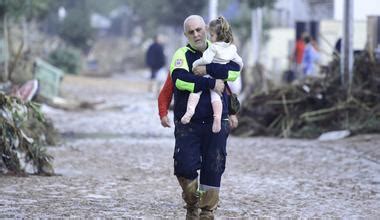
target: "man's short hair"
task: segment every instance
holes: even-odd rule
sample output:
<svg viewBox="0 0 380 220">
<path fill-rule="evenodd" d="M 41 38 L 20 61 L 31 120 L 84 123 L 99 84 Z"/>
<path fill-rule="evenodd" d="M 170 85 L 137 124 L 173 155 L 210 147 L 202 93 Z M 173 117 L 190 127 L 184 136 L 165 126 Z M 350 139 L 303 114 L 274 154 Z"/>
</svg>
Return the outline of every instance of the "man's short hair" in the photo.
<svg viewBox="0 0 380 220">
<path fill-rule="evenodd" d="M 189 20 L 196 19 L 198 19 L 205 27 L 206 25 L 206 24 L 203 18 L 204 17 L 202 17 L 199 15 L 191 15 L 187 17 L 184 21 L 183 26 L 184 32 L 186 32 L 185 27 L 186 29 L 186 24 L 187 24 Z"/>
</svg>

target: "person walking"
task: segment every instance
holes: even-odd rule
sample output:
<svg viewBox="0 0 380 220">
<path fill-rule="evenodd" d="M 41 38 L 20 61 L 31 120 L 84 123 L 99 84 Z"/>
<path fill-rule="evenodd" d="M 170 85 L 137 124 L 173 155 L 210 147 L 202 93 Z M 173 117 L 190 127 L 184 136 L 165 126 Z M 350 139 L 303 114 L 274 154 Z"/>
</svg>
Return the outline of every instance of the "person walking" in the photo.
<svg viewBox="0 0 380 220">
<path fill-rule="evenodd" d="M 146 63 L 148 67 L 149 67 L 151 72 L 150 79 L 152 82 L 152 89 L 154 93 L 154 88 L 155 82 L 157 75 L 160 70 L 166 63 L 166 58 L 164 52 L 163 44 L 162 44 L 160 35 L 156 35 L 153 42 L 149 47 L 146 53 Z"/>
<path fill-rule="evenodd" d="M 186 46 L 178 49 L 173 56 L 170 67 L 170 72 L 174 90 L 174 119 L 175 129 L 174 172 L 183 191 L 182 197 L 186 203 L 186 219 L 214 219 L 214 212 L 218 205 L 222 174 L 224 173 L 226 160 L 226 144 L 229 133 L 228 110 L 227 101 L 228 97 L 224 91 L 224 80 L 228 79 L 233 80 L 239 76 L 240 72 L 240 66 L 236 63 L 232 61 L 225 64 L 211 63 L 204 66 L 198 66 L 193 70 L 192 66 L 194 61 L 202 57 L 203 53 L 210 45 L 206 38 L 206 25 L 202 17 L 198 15 L 191 15 L 184 20 L 184 33 L 188 41 Z M 212 132 L 213 116 L 213 112 L 210 100 L 210 88 L 221 94 L 222 105 L 221 130 L 217 133 Z M 180 121 L 186 111 L 187 103 L 190 93 L 193 93 L 202 91 L 199 102 L 194 114 L 189 123 L 184 124 Z M 209 74 L 213 78 L 206 78 L 201 75 Z"/>
</svg>

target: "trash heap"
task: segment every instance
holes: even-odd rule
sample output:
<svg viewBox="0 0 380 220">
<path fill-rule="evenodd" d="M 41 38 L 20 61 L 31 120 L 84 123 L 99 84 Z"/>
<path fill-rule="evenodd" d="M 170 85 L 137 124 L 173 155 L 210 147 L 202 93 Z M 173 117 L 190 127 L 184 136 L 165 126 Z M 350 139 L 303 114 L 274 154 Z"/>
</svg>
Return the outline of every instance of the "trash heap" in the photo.
<svg viewBox="0 0 380 220">
<path fill-rule="evenodd" d="M 29 173 L 33 173 L 43 175 L 53 175 L 54 171 L 51 162 L 53 157 L 47 154 L 46 149 L 43 145 L 50 144 L 53 140 L 47 135 L 52 127 L 51 123 L 45 119 L 39 110 L 37 104 L 30 102 L 22 102 L 19 98 L 8 96 L 0 92 L 0 150 L 1 154 L 0 165 L 0 173 L 7 173 L 21 175 Z"/>
<path fill-rule="evenodd" d="M 355 56 L 354 73 L 350 96 L 348 95 L 347 90 L 342 86 L 338 59 L 332 61 L 328 67 L 321 73 L 326 77 L 320 78 L 307 78 L 293 85 L 271 91 L 268 93 L 253 94 L 245 99 L 240 112 L 240 119 L 238 128 L 234 130 L 234 135 L 245 136 L 254 136 L 261 135 L 298 138 L 315 138 L 325 132 L 340 130 L 348 130 L 352 133 L 363 133 L 380 132 L 380 61 L 372 56 L 367 52 L 363 52 L 359 55 Z"/>
</svg>

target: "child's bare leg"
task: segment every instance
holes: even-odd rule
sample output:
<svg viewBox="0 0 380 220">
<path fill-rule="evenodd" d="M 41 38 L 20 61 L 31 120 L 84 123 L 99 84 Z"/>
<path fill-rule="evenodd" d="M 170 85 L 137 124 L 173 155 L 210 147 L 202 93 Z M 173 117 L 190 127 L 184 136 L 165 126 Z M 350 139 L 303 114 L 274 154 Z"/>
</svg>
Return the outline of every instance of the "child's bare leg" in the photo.
<svg viewBox="0 0 380 220">
<path fill-rule="evenodd" d="M 184 125 L 185 124 L 189 123 L 193 115 L 194 115 L 195 109 L 199 101 L 200 97 L 200 96 L 202 92 L 197 92 L 199 93 L 190 93 L 188 100 L 187 106 L 187 110 L 183 117 L 182 116 L 181 121 Z"/>
<path fill-rule="evenodd" d="M 210 91 L 211 95 L 211 102 L 213 110 L 213 117 L 214 117 L 213 121 L 212 132 L 214 133 L 218 133 L 221 129 L 221 124 L 222 110 L 223 106 L 222 104 L 221 97 L 214 91 L 212 90 Z"/>
</svg>

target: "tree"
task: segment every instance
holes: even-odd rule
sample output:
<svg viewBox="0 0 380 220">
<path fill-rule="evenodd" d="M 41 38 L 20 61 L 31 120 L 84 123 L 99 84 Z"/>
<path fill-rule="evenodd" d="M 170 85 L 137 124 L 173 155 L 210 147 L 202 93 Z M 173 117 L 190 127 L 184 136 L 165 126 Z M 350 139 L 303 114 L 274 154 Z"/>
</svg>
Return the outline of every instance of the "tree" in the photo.
<svg viewBox="0 0 380 220">
<path fill-rule="evenodd" d="M 273 7 L 277 0 L 247 0 L 248 4 L 250 9 L 254 9 L 266 7 Z"/>
<path fill-rule="evenodd" d="M 44 17 L 47 13 L 50 4 L 49 0 L 3 0 L 1 1 L 0 2 L 0 18 L 2 19 L 6 16 L 17 19 L 24 16 L 25 17 L 29 20 L 35 18 L 39 19 Z"/>
<path fill-rule="evenodd" d="M 45 31 L 53 35 L 57 34 L 70 45 L 79 48 L 85 52 L 90 46 L 93 36 L 94 32 L 91 26 L 90 21 L 90 13 L 94 10 L 90 7 L 93 7 L 93 3 L 90 4 L 91 0 L 54 0 L 50 6 L 49 14 L 48 19 L 45 20 Z M 67 14 L 63 20 L 59 20 L 58 16 L 58 12 L 61 7 L 65 9 Z"/>
<path fill-rule="evenodd" d="M 68 10 L 67 15 L 60 27 L 59 33 L 62 38 L 67 42 L 73 46 L 81 49 L 85 51 L 89 48 L 91 44 L 91 40 L 93 39 L 93 30 L 90 23 L 89 13 L 81 8 L 73 8 Z"/>
<path fill-rule="evenodd" d="M 251 10 L 251 39 L 252 39 L 251 44 L 252 50 L 251 48 L 251 52 L 255 53 L 253 55 L 253 66 L 258 61 L 260 48 L 262 32 L 263 24 L 262 26 L 263 21 L 262 10 L 263 7 L 273 7 L 273 6 L 276 1 L 277 0 L 247 0 L 248 2 L 249 7 Z"/>
<path fill-rule="evenodd" d="M 206 5 L 207 5 L 207 1 L 196 1 L 178 0 L 174 1 L 168 0 L 162 0 L 158 1 L 154 0 L 146 0 L 142 1 L 134 0 L 128 0 L 128 5 L 133 11 L 136 18 L 136 23 L 142 26 L 145 31 L 149 35 L 156 33 L 158 27 L 164 25 L 170 26 L 176 28 L 181 28 L 183 24 L 183 20 L 188 16 L 192 14 L 200 14 L 203 10 Z"/>
<path fill-rule="evenodd" d="M 0 62 L 4 63 L 3 69 L 0 73 L 0 77 L 2 81 L 7 81 L 9 77 L 11 71 L 9 67 L 9 60 L 12 59 L 12 54 L 8 54 L 13 51 L 9 51 L 9 46 L 13 46 L 9 42 L 12 38 L 12 36 L 9 36 L 8 25 L 9 21 L 13 22 L 17 22 L 21 18 L 23 18 L 23 23 L 25 24 L 27 20 L 40 19 L 46 15 L 48 10 L 49 4 L 49 0 L 0 0 L 0 26 L 3 31 L 1 31 L 3 34 L 4 44 L 3 46 L 4 50 L 2 59 Z M 25 37 L 27 32 L 23 29 Z M 26 42 L 22 42 L 24 43 L 24 49 L 26 46 Z M 14 66 L 17 59 L 15 57 Z M 21 45 L 20 49 L 23 49 Z"/>
<path fill-rule="evenodd" d="M 249 51 L 251 54 L 252 59 L 248 60 L 246 67 L 247 69 L 246 74 L 244 74 L 242 78 L 243 80 L 244 89 L 243 93 L 250 94 L 254 89 L 253 85 L 256 81 L 260 86 L 262 83 L 262 75 L 255 73 L 256 71 L 254 69 L 256 65 L 259 58 L 260 46 L 262 42 L 263 28 L 263 22 L 262 7 L 273 7 L 277 0 L 246 0 L 250 9 L 251 13 L 251 47 Z M 256 87 L 259 88 L 259 86 Z"/>
</svg>

